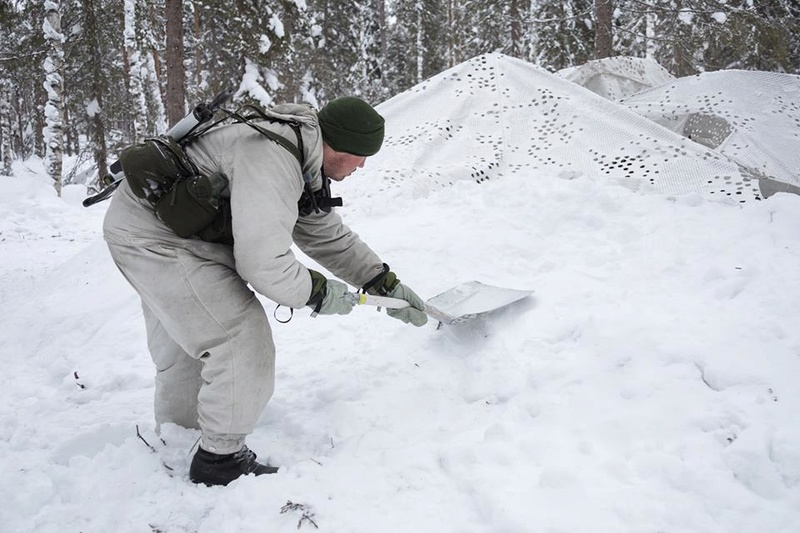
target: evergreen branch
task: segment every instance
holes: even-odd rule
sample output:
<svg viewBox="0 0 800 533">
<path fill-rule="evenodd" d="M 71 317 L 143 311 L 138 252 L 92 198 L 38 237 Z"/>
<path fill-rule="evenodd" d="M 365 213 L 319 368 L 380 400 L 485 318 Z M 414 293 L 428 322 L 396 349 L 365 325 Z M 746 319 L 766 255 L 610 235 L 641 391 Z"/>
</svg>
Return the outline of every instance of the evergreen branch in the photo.
<svg viewBox="0 0 800 533">
<path fill-rule="evenodd" d="M 46 51 L 40 50 L 38 51 L 33 51 L 24 55 L 0 55 L 0 62 L 5 62 L 21 60 L 28 60 L 32 57 L 37 57 L 42 55 L 46 53 Z"/>
<path fill-rule="evenodd" d="M 584 11 L 575 15 L 569 17 L 565 17 L 548 19 L 531 19 L 529 22 L 533 24 L 547 24 L 557 22 L 564 22 L 574 20 L 580 20 L 584 18 L 593 14 L 593 9 L 588 9 Z"/>
<path fill-rule="evenodd" d="M 711 15 L 721 12 L 727 15 L 745 13 L 755 14 L 755 6 L 743 7 L 737 7 L 721 4 L 719 9 L 682 8 L 666 7 L 657 6 L 642 0 L 630 0 L 632 4 L 642 6 L 641 10 L 628 9 L 626 12 L 633 12 L 639 14 L 665 14 L 688 13 L 706 15 Z"/>
</svg>

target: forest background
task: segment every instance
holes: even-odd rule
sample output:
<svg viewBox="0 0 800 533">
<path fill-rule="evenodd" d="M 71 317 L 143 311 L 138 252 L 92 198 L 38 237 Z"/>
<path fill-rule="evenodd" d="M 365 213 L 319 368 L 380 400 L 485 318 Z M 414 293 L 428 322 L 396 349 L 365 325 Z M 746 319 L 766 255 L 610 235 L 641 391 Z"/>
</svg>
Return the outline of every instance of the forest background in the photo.
<svg viewBox="0 0 800 533">
<path fill-rule="evenodd" d="M 724 69 L 760 70 L 800 74 L 800 3 L 796 0 L 360 0 L 349 1 L 315 0 L 0 0 L 0 174 L 11 175 L 13 159 L 44 158 L 59 195 L 62 184 L 83 183 L 91 190 L 102 188 L 97 179 L 107 173 L 108 162 L 120 148 L 150 135 L 163 133 L 195 105 L 228 88 L 241 89 L 236 99 L 268 105 L 272 102 L 307 102 L 317 107 L 341 95 L 358 95 L 375 105 L 442 71 L 479 54 L 498 51 L 554 71 L 601 58 L 620 55 L 652 58 L 677 77 Z"/>
</svg>

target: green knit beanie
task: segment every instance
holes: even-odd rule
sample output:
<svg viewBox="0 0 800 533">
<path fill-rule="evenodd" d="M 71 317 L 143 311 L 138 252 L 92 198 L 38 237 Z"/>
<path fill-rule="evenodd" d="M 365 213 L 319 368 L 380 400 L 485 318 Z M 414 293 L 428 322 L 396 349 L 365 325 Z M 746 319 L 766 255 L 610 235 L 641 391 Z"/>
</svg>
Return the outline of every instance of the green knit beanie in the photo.
<svg viewBox="0 0 800 533">
<path fill-rule="evenodd" d="M 360 156 L 371 156 L 378 152 L 384 139 L 384 118 L 366 102 L 356 97 L 349 96 L 335 99 L 327 103 L 318 113 L 318 120 L 321 128 L 323 140 L 334 150 Z"/>
</svg>

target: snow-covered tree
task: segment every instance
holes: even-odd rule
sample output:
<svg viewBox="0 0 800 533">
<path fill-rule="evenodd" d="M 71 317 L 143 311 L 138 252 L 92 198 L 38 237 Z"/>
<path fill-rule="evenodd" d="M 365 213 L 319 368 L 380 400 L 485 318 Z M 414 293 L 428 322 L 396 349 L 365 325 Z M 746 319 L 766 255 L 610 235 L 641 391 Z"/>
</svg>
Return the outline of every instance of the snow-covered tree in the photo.
<svg viewBox="0 0 800 533">
<path fill-rule="evenodd" d="M 10 117 L 11 113 L 10 98 L 10 92 L 6 83 L 0 83 L 0 154 L 3 163 L 0 172 L 4 175 L 8 176 L 12 175 L 12 166 L 11 166 L 13 154 L 11 144 L 11 138 Z"/>
<path fill-rule="evenodd" d="M 357 3 L 356 23 L 354 28 L 357 60 L 354 67 L 351 71 L 350 82 L 354 88 L 352 94 L 358 94 L 376 103 L 392 96 L 390 90 L 391 86 L 387 84 L 386 67 L 387 34 L 386 29 L 387 16 L 385 0 L 366 0 Z"/>
<path fill-rule="evenodd" d="M 182 117 L 188 107 L 230 88 L 242 88 L 239 97 L 265 104 L 283 101 L 305 101 L 319 106 L 339 95 L 356 94 L 376 104 L 445 69 L 480 54 L 496 51 L 527 59 L 554 70 L 609 54 L 651 57 L 678 75 L 727 68 L 771 70 L 800 73 L 800 4 L 795 0 L 476 0 L 274 0 L 48 0 L 15 0 L 0 3 L 0 79 L 11 92 L 2 141 L 15 157 L 46 156 L 50 173 L 61 175 L 61 152 L 85 167 L 93 158 L 100 169 L 105 158 L 96 149 L 105 142 L 110 155 L 140 137 L 165 132 L 167 90 L 185 84 L 185 94 L 179 98 L 173 121 Z M 182 37 L 184 45 L 167 47 L 166 22 L 179 19 L 183 30 L 170 37 L 170 44 Z M 166 58 L 166 48 L 184 52 L 184 59 Z M 167 83 L 170 76 L 184 75 L 184 82 Z M 166 9 L 180 6 L 180 16 Z M 70 183 L 71 168 L 61 178 Z M 46 68 L 30 69 L 31 61 Z"/>
<path fill-rule="evenodd" d="M 748 0 L 620 0 L 617 6 L 615 24 L 615 48 L 628 55 L 645 55 L 656 60 L 676 75 L 681 76 L 703 71 L 731 68 L 783 71 L 793 72 L 798 66 L 798 56 L 792 52 L 792 43 L 798 43 L 800 28 L 800 6 L 796 2 L 784 0 L 766 0 L 760 3 Z"/>
<path fill-rule="evenodd" d="M 392 3 L 391 18 L 393 22 L 390 27 L 391 34 L 389 38 L 387 55 L 392 64 L 392 71 L 399 89 L 403 90 L 449 67 L 448 58 L 448 38 L 445 23 L 447 19 L 447 8 L 440 1 L 430 0 L 399 0 Z"/>
<path fill-rule="evenodd" d="M 531 59 L 543 67 L 553 70 L 582 64 L 594 57 L 594 41 L 593 22 L 594 4 L 593 0 L 540 0 L 534 5 L 531 23 L 532 35 L 532 48 Z"/>
<path fill-rule="evenodd" d="M 102 177 L 108 173 L 107 166 L 108 153 L 106 135 L 106 129 L 104 117 L 106 111 L 104 107 L 108 75 L 104 70 L 100 54 L 89 54 L 86 64 L 91 75 L 91 86 L 86 109 L 90 126 L 89 132 L 95 166 L 97 170 L 96 176 Z M 91 50 L 99 50 L 101 47 L 98 28 L 98 13 L 97 0 L 84 0 L 84 22 L 85 38 Z"/>
<path fill-rule="evenodd" d="M 145 96 L 145 80 L 148 72 L 143 53 L 139 45 L 139 39 L 137 38 L 140 33 L 139 15 L 141 11 L 137 9 L 138 0 L 124 0 L 124 24 L 123 28 L 124 48 L 124 66 L 126 83 L 130 100 L 130 111 L 132 122 L 133 134 L 136 139 L 140 139 L 148 132 L 148 117 L 147 102 Z"/>
<path fill-rule="evenodd" d="M 62 115 L 62 90 L 63 82 L 61 70 L 64 56 L 63 47 L 64 37 L 61 31 L 61 17 L 59 0 L 44 0 L 45 13 L 42 27 L 47 45 L 47 55 L 43 64 L 45 79 L 44 85 L 47 92 L 47 101 L 45 107 L 46 126 L 44 136 L 46 148 L 47 169 L 58 195 L 61 195 L 63 163 Z"/>
</svg>

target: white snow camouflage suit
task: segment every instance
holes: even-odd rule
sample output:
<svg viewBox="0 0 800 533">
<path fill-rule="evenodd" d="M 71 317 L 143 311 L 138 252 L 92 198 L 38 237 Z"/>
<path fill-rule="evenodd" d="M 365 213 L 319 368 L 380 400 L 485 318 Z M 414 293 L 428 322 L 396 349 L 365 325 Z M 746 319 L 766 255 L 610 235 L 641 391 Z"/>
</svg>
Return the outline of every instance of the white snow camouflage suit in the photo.
<svg viewBox="0 0 800 533">
<path fill-rule="evenodd" d="M 149 349 L 156 367 L 155 390 L 156 428 L 167 422 L 201 430 L 203 447 L 219 455 L 238 451 L 273 393 L 275 349 L 266 313 L 248 285 L 274 302 L 293 308 L 303 307 L 309 299 L 312 285 L 308 269 L 296 260 L 290 248 L 293 242 L 305 253 L 350 285 L 360 287 L 383 271 L 383 261 L 345 225 L 334 210 L 299 218 L 297 203 L 304 189 L 303 173 L 311 176 L 314 191 L 321 187 L 322 141 L 315 111 L 305 105 L 289 104 L 273 108 L 273 114 L 300 122 L 304 148 L 304 169 L 290 152 L 245 124 L 224 125 L 211 130 L 185 148 L 187 153 L 204 176 L 220 170 L 229 180 L 234 245 L 210 243 L 194 238 L 179 238 L 155 216 L 152 206 L 133 194 L 125 181 L 116 192 L 104 221 L 104 236 L 115 264 L 141 297 Z M 295 143 L 296 137 L 290 126 L 275 122 L 259 123 Z"/>
</svg>

